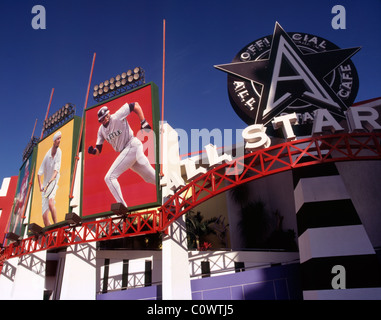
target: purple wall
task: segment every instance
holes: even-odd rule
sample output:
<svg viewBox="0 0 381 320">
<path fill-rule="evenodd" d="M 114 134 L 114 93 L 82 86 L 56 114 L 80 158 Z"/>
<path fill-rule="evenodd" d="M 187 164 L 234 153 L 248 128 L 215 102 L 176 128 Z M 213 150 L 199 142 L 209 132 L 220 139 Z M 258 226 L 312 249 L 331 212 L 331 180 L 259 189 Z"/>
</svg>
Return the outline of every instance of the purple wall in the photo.
<svg viewBox="0 0 381 320">
<path fill-rule="evenodd" d="M 299 283 L 299 264 L 289 264 L 291 265 L 277 266 L 267 268 L 255 269 L 243 272 L 226 275 L 193 280 L 191 283 L 192 289 L 192 296 L 193 300 L 287 300 L 302 299 L 302 294 Z"/>
<path fill-rule="evenodd" d="M 126 290 L 122 290 L 110 292 L 103 294 L 98 294 L 96 298 L 98 300 L 155 300 L 161 300 L 161 285 L 158 286 L 154 285 L 152 286 L 139 288 Z"/>
<path fill-rule="evenodd" d="M 302 292 L 300 288 L 299 277 L 299 264 L 291 264 L 282 266 L 276 266 L 269 268 L 254 269 L 243 272 L 200 279 L 191 280 L 192 300 L 295 300 L 302 299 Z M 140 299 L 149 300 L 161 300 L 161 286 L 151 286 L 140 288 L 113 292 L 97 295 L 97 300 L 136 300 Z"/>
</svg>

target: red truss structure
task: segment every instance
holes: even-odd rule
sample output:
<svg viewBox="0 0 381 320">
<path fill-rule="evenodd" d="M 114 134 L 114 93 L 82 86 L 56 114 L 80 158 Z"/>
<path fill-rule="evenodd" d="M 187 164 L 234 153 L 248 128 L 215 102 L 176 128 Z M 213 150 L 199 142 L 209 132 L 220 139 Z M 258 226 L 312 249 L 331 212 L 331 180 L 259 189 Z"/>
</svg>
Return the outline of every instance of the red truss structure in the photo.
<svg viewBox="0 0 381 320">
<path fill-rule="evenodd" d="M 319 136 L 281 143 L 246 155 L 212 168 L 204 174 L 191 180 L 186 186 L 180 187 L 172 197 L 160 207 L 143 212 L 136 212 L 124 217 L 114 218 L 110 217 L 99 220 L 84 222 L 77 225 L 62 226 L 39 235 L 33 236 L 11 244 L 2 251 L 0 257 L 0 262 L 10 258 L 48 249 L 53 249 L 72 245 L 155 233 L 160 232 L 165 232 L 169 225 L 188 211 L 205 201 L 219 194 L 242 184 L 270 175 L 301 167 L 330 162 L 361 160 L 381 160 L 381 133 L 371 133 L 347 133 L 324 136 Z"/>
<path fill-rule="evenodd" d="M 221 193 L 240 185 L 266 176 L 301 167 L 330 162 L 354 160 L 372 160 L 381 159 L 381 150 L 380 145 L 381 133 L 349 133 L 324 136 L 319 136 L 287 142 L 269 147 L 246 155 L 231 162 L 223 164 L 210 170 L 201 176 L 197 177 L 179 190 L 161 208 L 162 212 L 160 229 L 165 229 L 175 220 L 185 213 L 201 203 Z"/>
<path fill-rule="evenodd" d="M 61 227 L 46 231 L 42 234 L 32 236 L 22 240 L 12 243 L 2 251 L 0 258 L 0 262 L 10 258 L 45 250 L 50 249 L 55 249 L 67 246 L 98 241 L 116 239 L 131 236 L 136 236 L 158 232 L 159 218 L 159 213 L 156 208 L 151 210 L 132 214 L 115 218 L 109 217 L 98 220 L 80 223 L 77 225 L 66 225 Z"/>
</svg>

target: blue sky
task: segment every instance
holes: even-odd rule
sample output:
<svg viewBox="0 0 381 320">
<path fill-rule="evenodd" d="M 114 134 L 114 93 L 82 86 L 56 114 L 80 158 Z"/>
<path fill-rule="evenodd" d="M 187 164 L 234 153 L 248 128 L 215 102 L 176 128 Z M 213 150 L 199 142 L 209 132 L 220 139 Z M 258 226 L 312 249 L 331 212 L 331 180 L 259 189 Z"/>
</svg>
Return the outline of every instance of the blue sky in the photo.
<svg viewBox="0 0 381 320">
<path fill-rule="evenodd" d="M 7 1 L 1 0 L 0 34 L 2 41 L 0 53 L 0 108 L 1 112 L 0 133 L 0 182 L 6 177 L 17 175 L 22 164 L 22 153 L 30 139 L 36 118 L 38 120 L 35 135 L 40 135 L 51 91 L 55 87 L 50 115 L 69 101 L 77 106 L 77 115 L 82 115 L 93 52 L 97 54 L 94 70 L 92 86 L 135 66 L 141 66 L 146 70 L 146 82 L 154 81 L 162 91 L 162 22 L 166 18 L 166 54 L 165 119 L 175 128 L 181 128 L 190 133 L 191 129 L 242 129 L 247 126 L 235 113 L 230 105 L 227 92 L 226 74 L 212 67 L 218 64 L 230 63 L 240 49 L 256 39 L 272 34 L 276 20 L 288 32 L 298 31 L 317 35 L 330 41 L 342 48 L 362 46 L 361 50 L 352 58 L 359 74 L 360 86 L 356 102 L 381 96 L 381 64 L 380 60 L 381 44 L 381 0 L 345 1 L 312 1 L 292 0 L 258 1 L 254 0 L 226 1 L 194 0 L 190 1 L 152 0 L 129 1 L 125 0 L 49 0 L 21 0 Z M 334 30 L 330 24 L 334 15 L 330 11 L 335 4 L 342 4 L 346 10 L 346 30 Z M 46 30 L 34 30 L 30 24 L 34 15 L 30 12 L 34 5 L 43 5 L 46 10 Z M 90 95 L 88 106 L 96 104 Z"/>
</svg>

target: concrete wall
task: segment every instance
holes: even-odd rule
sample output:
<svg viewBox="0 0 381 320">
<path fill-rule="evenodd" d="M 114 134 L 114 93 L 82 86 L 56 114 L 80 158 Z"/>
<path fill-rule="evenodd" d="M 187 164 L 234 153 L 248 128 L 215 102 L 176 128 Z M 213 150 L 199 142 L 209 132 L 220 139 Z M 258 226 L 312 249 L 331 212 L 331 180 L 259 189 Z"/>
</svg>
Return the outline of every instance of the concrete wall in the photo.
<svg viewBox="0 0 381 320">
<path fill-rule="evenodd" d="M 259 201 L 263 202 L 268 213 L 268 220 L 270 227 L 269 233 L 275 229 L 276 225 L 276 218 L 273 212 L 278 211 L 283 218 L 283 230 L 287 230 L 290 229 L 296 232 L 297 230 L 295 214 L 295 210 L 293 188 L 293 180 L 291 171 L 284 172 L 272 175 L 250 182 L 245 185 L 248 191 L 248 201 L 254 202 Z M 227 194 L 227 205 L 229 217 L 229 225 L 231 248 L 235 250 L 239 250 L 245 247 L 240 226 L 241 220 L 241 213 L 242 205 L 236 202 L 230 191 Z"/>
<path fill-rule="evenodd" d="M 243 272 L 217 277 L 205 278 L 192 281 L 192 296 L 193 300 L 297 300 L 302 298 L 300 289 L 299 278 L 299 264 L 291 264 L 289 265 L 250 270 Z"/>
<path fill-rule="evenodd" d="M 354 205 L 371 242 L 374 247 L 381 247 L 381 201 L 380 192 L 381 170 L 381 161 L 375 160 L 371 160 L 369 161 L 356 161 L 335 163 L 336 165 Z"/>
<path fill-rule="evenodd" d="M 192 300 L 297 300 L 302 299 L 299 280 L 299 264 L 289 264 L 289 265 L 261 268 L 232 274 L 200 279 L 195 279 L 191 281 L 192 295 Z M 105 294 L 97 295 L 97 300 L 161 300 L 161 286 L 155 286 L 112 292 Z"/>
</svg>

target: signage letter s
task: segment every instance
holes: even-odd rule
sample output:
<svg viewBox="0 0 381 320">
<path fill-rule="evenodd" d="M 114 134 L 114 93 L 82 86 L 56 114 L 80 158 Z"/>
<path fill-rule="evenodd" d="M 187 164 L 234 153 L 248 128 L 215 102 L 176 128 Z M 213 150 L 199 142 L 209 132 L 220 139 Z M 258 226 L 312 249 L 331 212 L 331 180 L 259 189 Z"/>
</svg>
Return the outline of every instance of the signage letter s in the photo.
<svg viewBox="0 0 381 320">
<path fill-rule="evenodd" d="M 262 125 L 264 124 L 255 124 L 249 126 L 242 131 L 242 136 L 246 142 L 245 147 L 246 151 L 252 152 L 257 150 L 261 148 L 266 148 L 270 146 L 271 142 L 270 138 L 269 138 L 265 132 L 267 128 Z"/>
</svg>

